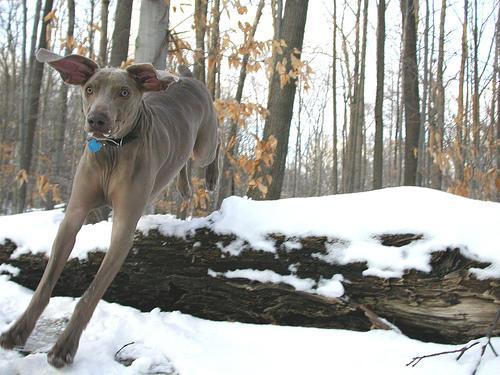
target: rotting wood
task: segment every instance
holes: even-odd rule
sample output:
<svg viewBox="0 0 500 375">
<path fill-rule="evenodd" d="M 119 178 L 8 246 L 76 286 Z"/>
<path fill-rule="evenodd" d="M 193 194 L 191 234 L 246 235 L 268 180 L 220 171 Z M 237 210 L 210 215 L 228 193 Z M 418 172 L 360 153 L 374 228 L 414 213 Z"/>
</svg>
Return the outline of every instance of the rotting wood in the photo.
<svg viewBox="0 0 500 375">
<path fill-rule="evenodd" d="M 323 237 L 289 238 L 280 234 L 269 236 L 275 241 L 276 253 L 252 250 L 249 244 L 237 257 L 221 252 L 221 244 L 225 246 L 235 240 L 235 236 L 216 234 L 205 227 L 184 238 L 166 237 L 153 230 L 147 236 L 137 233 L 134 245 L 122 269 L 104 297 L 107 301 L 132 306 L 146 312 L 158 307 L 165 311 L 177 310 L 207 319 L 329 328 L 339 328 L 364 331 L 370 329 L 372 323 L 360 305 L 399 327 L 404 334 L 417 339 L 451 343 L 462 343 L 484 335 L 494 317 L 500 302 L 500 279 L 479 280 L 467 271 L 472 267 L 483 268 L 489 265 L 465 258 L 458 249 L 446 249 L 433 253 L 431 258 L 432 272 L 426 273 L 409 269 L 402 278 L 386 279 L 361 275 L 366 268 L 366 263 L 354 263 L 346 265 L 330 264 L 312 255 L 327 252 L 327 245 L 334 242 L 343 243 L 347 241 Z M 336 274 L 344 275 L 345 296 L 339 300 L 297 291 L 289 285 L 260 283 L 241 278 L 232 279 L 208 276 L 209 269 L 219 273 L 237 269 L 271 270 L 282 275 L 289 275 L 292 264 L 296 270 L 296 277 L 316 280 L 329 279 Z M 94 276 L 104 256 L 104 252 L 91 252 L 85 260 L 71 259 L 54 290 L 54 295 L 76 297 L 81 295 Z M 46 263 L 45 256 L 31 254 L 9 259 L 17 245 L 7 240 L 0 248 L 0 263 L 9 264 L 22 270 L 12 280 L 31 289 L 36 288 Z M 386 246 L 399 246 L 422 238 L 421 234 L 405 233 L 373 236 Z M 291 240 L 301 244 L 299 249 L 290 250 L 287 245 Z M 500 335 L 500 327 L 493 334 Z"/>
</svg>

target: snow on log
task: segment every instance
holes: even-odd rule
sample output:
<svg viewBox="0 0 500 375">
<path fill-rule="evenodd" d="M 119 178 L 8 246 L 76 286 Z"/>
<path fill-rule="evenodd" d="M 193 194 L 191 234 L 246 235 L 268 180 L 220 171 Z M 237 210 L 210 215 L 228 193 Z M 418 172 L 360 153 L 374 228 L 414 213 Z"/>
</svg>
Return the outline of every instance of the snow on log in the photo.
<svg viewBox="0 0 500 375">
<path fill-rule="evenodd" d="M 177 310 L 207 319 L 288 325 L 339 328 L 358 330 L 395 325 L 410 337 L 438 342 L 461 343 L 485 335 L 500 305 L 500 266 L 498 224 L 499 204 L 474 201 L 424 189 L 399 188 L 342 196 L 257 202 L 235 197 L 227 199 L 220 210 L 205 218 L 182 221 L 169 216 L 156 215 L 144 217 L 139 224 L 134 244 L 125 263 L 104 298 L 145 311 L 158 307 L 165 311 Z M 36 287 L 45 266 L 50 233 L 55 232 L 62 216 L 59 211 L 0 217 L 0 268 L 0 273 L 8 273 L 13 281 L 32 289 Z M 105 253 L 106 243 L 96 243 L 96 233 L 106 238 L 111 223 L 84 227 L 77 241 L 74 257 L 68 263 L 54 291 L 55 295 L 79 297 L 93 278 Z M 38 231 L 38 239 L 21 235 L 28 227 Z"/>
</svg>

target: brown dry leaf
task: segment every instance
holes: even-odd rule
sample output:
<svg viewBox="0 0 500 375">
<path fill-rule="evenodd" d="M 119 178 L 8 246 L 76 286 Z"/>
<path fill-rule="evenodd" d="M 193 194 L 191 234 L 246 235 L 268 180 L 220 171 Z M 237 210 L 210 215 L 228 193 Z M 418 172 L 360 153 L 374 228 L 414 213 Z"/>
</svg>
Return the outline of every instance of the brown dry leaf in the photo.
<svg viewBox="0 0 500 375">
<path fill-rule="evenodd" d="M 248 11 L 247 7 L 245 6 L 244 6 L 237 4 L 237 10 L 240 15 L 243 15 L 247 13 Z"/>
<path fill-rule="evenodd" d="M 49 182 L 47 177 L 44 175 L 39 175 L 41 176 L 37 176 L 37 188 L 38 194 L 41 198 L 41 199 L 45 201 L 47 193 L 51 190 L 51 186 Z"/>
<path fill-rule="evenodd" d="M 56 14 L 57 8 L 55 8 L 49 12 L 44 18 L 44 21 L 47 22 L 53 19 L 55 19 L 57 20 Z"/>
<path fill-rule="evenodd" d="M 26 171 L 27 170 L 22 169 L 21 170 L 17 172 L 15 180 L 17 181 L 19 187 L 20 187 L 28 181 L 28 175 Z"/>
<path fill-rule="evenodd" d="M 61 198 L 60 190 L 58 185 L 52 185 L 52 198 L 54 202 L 58 203 L 62 203 L 63 201 L 62 196 Z"/>
<path fill-rule="evenodd" d="M 268 191 L 268 187 L 261 182 L 262 181 L 257 180 L 256 184 L 259 191 L 261 192 L 262 196 L 264 196 L 266 195 Z"/>
</svg>

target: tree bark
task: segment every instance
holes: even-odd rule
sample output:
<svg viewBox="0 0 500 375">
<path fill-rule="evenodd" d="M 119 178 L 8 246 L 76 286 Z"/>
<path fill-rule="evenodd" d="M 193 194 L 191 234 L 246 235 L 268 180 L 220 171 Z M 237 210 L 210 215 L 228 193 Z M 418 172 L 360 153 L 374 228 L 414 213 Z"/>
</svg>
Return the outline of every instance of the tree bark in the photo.
<svg viewBox="0 0 500 375">
<path fill-rule="evenodd" d="M 332 143 L 332 161 L 331 194 L 338 194 L 338 151 L 337 146 L 338 138 L 337 133 L 338 129 L 337 116 L 337 51 L 337 45 L 336 41 L 337 37 L 337 1 L 333 0 L 333 39 L 332 54 L 333 58 L 332 65 L 332 98 L 333 120 Z"/>
<path fill-rule="evenodd" d="M 28 100 L 28 114 L 26 121 L 25 137 L 22 141 L 20 157 L 20 169 L 25 171 L 28 177 L 30 177 L 33 153 L 34 137 L 37 124 L 40 92 L 43 74 L 44 64 L 32 60 L 35 51 L 33 51 L 33 56 L 29 58 L 33 61 L 32 67 L 32 74 L 30 74 Z M 47 23 L 51 21 L 45 21 L 44 18 L 51 12 L 53 0 L 45 0 L 41 29 L 39 35 L 38 48 L 47 48 L 47 37 L 46 39 Z M 26 206 L 27 188 L 27 181 L 19 186 L 16 212 L 23 212 Z M 34 45 L 31 49 L 34 50 Z"/>
<path fill-rule="evenodd" d="M 429 21 L 430 15 L 429 4 L 429 0 L 425 0 L 425 23 L 424 36 L 423 81 L 423 89 L 421 109 L 421 119 L 419 133 L 419 140 L 418 153 L 419 157 L 417 163 L 417 186 L 425 186 L 424 176 L 423 176 L 425 164 L 424 164 L 426 153 L 426 136 L 425 138 L 426 121 L 428 116 L 427 105 L 427 100 L 429 88 L 429 66 L 433 65 L 429 62 Z"/>
<path fill-rule="evenodd" d="M 66 129 L 69 125 L 68 116 L 68 85 L 62 82 L 60 92 L 60 115 L 59 122 L 55 131 L 55 140 L 52 152 L 53 157 L 52 164 L 52 179 L 62 186 L 68 185 L 62 182 L 63 175 L 62 171 L 63 167 L 63 159 L 65 162 L 64 145 Z M 74 0 L 67 0 L 68 14 L 68 26 L 66 36 L 65 56 L 71 54 L 73 50 L 73 44 L 75 20 L 75 4 Z M 67 192 L 62 191 L 64 199 Z"/>
<path fill-rule="evenodd" d="M 121 0 L 117 2 L 115 17 L 115 24 L 112 37 L 112 47 L 110 61 L 110 66 L 117 67 L 121 66 L 122 62 L 126 61 L 128 57 L 128 52 L 130 32 L 131 17 L 132 11 L 133 0 Z"/>
<path fill-rule="evenodd" d="M 269 113 L 265 123 L 263 139 L 267 141 L 272 135 L 276 138 L 277 144 L 274 156 L 274 161 L 270 169 L 262 164 L 262 171 L 257 176 L 271 175 L 272 179 L 264 199 L 279 199 L 283 183 L 285 166 L 288 146 L 290 126 L 293 113 L 293 107 L 296 89 L 296 79 L 292 79 L 282 87 L 280 73 L 274 69 L 269 95 L 268 106 Z M 295 57 L 300 58 L 307 14 L 308 0 L 287 0 L 285 6 L 281 29 L 281 34 L 286 43 L 282 54 L 277 53 L 277 62 L 286 59 L 285 71 L 289 72 L 292 68 L 291 57 L 295 50 L 300 52 Z M 252 188 L 248 192 L 248 196 L 258 200 L 263 198 L 260 189 Z"/>
<path fill-rule="evenodd" d="M 194 56 L 194 60 L 193 73 L 194 77 L 203 82 L 206 82 L 205 71 L 205 38 L 207 19 L 207 0 L 195 0 L 195 12 L 194 16 L 195 38 L 196 48 Z"/>
<path fill-rule="evenodd" d="M 367 264 L 357 263 L 342 265 L 328 263 L 312 255 L 326 252 L 326 247 L 332 240 L 325 237 L 309 237 L 297 239 L 302 245 L 300 249 L 289 251 L 284 244 L 287 239 L 280 235 L 273 235 L 276 245 L 276 253 L 264 252 L 249 248 L 237 256 L 221 253 L 219 244 L 229 244 L 237 238 L 230 235 L 218 235 L 203 227 L 185 238 L 165 237 L 153 230 L 147 236 L 137 233 L 133 246 L 121 270 L 104 297 L 105 300 L 135 307 L 145 311 L 158 307 L 165 311 L 177 310 L 207 319 L 218 320 L 348 329 L 366 331 L 375 323 L 366 316 L 370 311 L 390 321 L 412 338 L 458 344 L 484 335 L 495 315 L 500 299 L 498 279 L 478 280 L 469 274 L 469 268 L 488 266 L 463 257 L 458 249 L 443 249 L 432 254 L 431 261 L 432 269 L 428 274 L 409 269 L 402 278 L 385 279 L 361 275 Z M 345 298 L 338 299 L 297 291 L 288 285 L 255 282 L 242 278 L 227 278 L 223 272 L 240 269 L 270 270 L 282 275 L 289 275 L 292 264 L 296 267 L 296 277 L 318 281 L 341 273 L 348 282 L 344 282 Z M 104 252 L 92 252 L 86 260 L 71 259 L 55 288 L 55 295 L 76 297 L 81 295 L 91 281 L 104 256 Z M 9 264 L 22 270 L 12 280 L 33 290 L 38 284 L 47 260 L 44 256 L 29 254 L 9 259 L 17 245 L 8 241 L 0 247 L 0 263 Z M 373 237 L 386 246 L 403 246 L 422 237 L 418 234 L 386 234 Z M 493 334 L 500 334 L 499 326 Z"/>
<path fill-rule="evenodd" d="M 360 95 L 360 48 L 360 34 L 361 0 L 358 0 L 356 9 L 355 30 L 354 62 L 353 71 L 351 77 L 352 94 L 350 98 L 349 132 L 347 141 L 346 164 L 346 185 L 345 192 L 351 193 L 355 191 L 356 167 L 357 154 L 361 154 L 361 144 L 357 142 L 360 138 L 358 134 L 360 131 L 359 107 Z"/>
<path fill-rule="evenodd" d="M 162 0 L 142 0 L 140 14 L 139 29 L 136 41 L 135 58 L 135 63 L 152 63 L 156 69 L 163 70 L 166 68 L 166 61 L 168 50 L 169 5 L 169 3 Z"/>
<path fill-rule="evenodd" d="M 208 56 L 207 87 L 211 95 L 214 100 L 216 99 L 216 75 L 218 71 L 219 59 L 219 32 L 220 10 L 220 0 L 214 0 L 212 7 L 212 14 L 210 46 Z"/>
<path fill-rule="evenodd" d="M 401 0 L 401 7 L 403 18 L 403 33 L 404 37 L 403 58 L 403 97 L 405 113 L 405 130 L 406 128 L 405 152 L 404 185 L 416 186 L 418 151 L 418 144 L 420 121 L 417 56 L 416 51 L 416 42 L 417 38 L 416 29 L 416 17 L 414 0 Z"/>
<path fill-rule="evenodd" d="M 379 0 L 378 5 L 377 47 L 377 84 L 376 91 L 375 114 L 375 134 L 374 155 L 373 188 L 378 189 L 382 188 L 383 182 L 383 108 L 384 86 L 384 65 L 385 29 L 385 0 Z"/>
<path fill-rule="evenodd" d="M 95 60 L 94 43 L 95 29 L 94 24 L 95 2 L 95 0 L 90 0 L 90 18 L 88 26 L 88 36 L 89 50 L 88 57 L 91 59 Z"/>
<path fill-rule="evenodd" d="M 497 85 L 496 86 L 496 106 L 497 110 L 496 123 L 496 139 L 497 143 L 496 148 L 496 161 L 497 175 L 497 179 L 499 178 L 498 173 L 500 170 L 500 86 L 500 65 L 499 67 L 500 59 L 500 9 L 499 7 L 497 17 L 495 37 L 496 46 L 495 63 L 495 72 Z M 500 201 L 500 188 L 497 186 L 496 196 L 497 202 Z"/>
<path fill-rule="evenodd" d="M 438 54 L 436 80 L 434 95 L 436 114 L 436 121 L 432 127 L 432 131 L 430 135 L 430 144 L 432 152 L 432 157 L 433 161 L 431 167 L 431 187 L 440 191 L 442 184 L 443 174 L 441 168 L 441 161 L 443 157 L 443 149 L 444 115 L 444 102 L 445 98 L 444 93 L 443 77 L 444 61 L 444 32 L 446 13 L 446 0 L 442 0 L 441 6 L 439 31 Z"/>
<path fill-rule="evenodd" d="M 110 0 L 101 0 L 101 27 L 99 47 L 99 53 L 98 62 L 101 67 L 107 66 L 108 53 L 107 49 L 108 43 L 108 28 L 109 6 Z"/>
</svg>

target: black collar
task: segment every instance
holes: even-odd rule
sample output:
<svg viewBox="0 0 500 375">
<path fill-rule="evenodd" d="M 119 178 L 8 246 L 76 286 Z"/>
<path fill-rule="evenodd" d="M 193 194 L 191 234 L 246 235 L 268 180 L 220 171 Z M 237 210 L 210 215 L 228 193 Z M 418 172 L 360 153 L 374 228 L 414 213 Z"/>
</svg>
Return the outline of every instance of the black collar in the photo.
<svg viewBox="0 0 500 375">
<path fill-rule="evenodd" d="M 87 146 L 90 152 L 93 153 L 99 152 L 104 146 L 118 147 L 122 147 L 124 144 L 128 143 L 137 138 L 137 135 L 133 132 L 131 132 L 124 137 L 119 139 L 103 138 L 99 138 L 91 137 L 87 139 Z"/>
<path fill-rule="evenodd" d="M 107 145 L 113 146 L 116 147 L 122 146 L 128 143 L 137 138 L 137 135 L 133 132 L 129 132 L 125 137 L 118 139 L 113 139 L 109 138 L 105 139 L 99 139 L 99 141 Z"/>
</svg>

